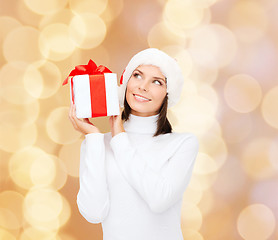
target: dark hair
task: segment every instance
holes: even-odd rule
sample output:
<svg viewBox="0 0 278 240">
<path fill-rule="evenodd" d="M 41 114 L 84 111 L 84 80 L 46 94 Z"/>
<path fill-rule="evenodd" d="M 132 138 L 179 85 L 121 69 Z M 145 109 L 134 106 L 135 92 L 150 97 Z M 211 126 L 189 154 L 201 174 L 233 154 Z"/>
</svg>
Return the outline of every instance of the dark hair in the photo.
<svg viewBox="0 0 278 240">
<path fill-rule="evenodd" d="M 173 132 L 172 131 L 172 127 L 170 123 L 167 118 L 168 97 L 168 92 L 165 97 L 159 110 L 159 114 L 157 122 L 157 129 L 153 137 L 157 136 L 161 134 L 165 134 Z M 127 102 L 126 98 L 126 94 L 125 92 L 124 105 L 124 109 L 122 113 L 121 118 L 122 120 L 127 121 L 131 112 L 131 108 Z"/>
</svg>

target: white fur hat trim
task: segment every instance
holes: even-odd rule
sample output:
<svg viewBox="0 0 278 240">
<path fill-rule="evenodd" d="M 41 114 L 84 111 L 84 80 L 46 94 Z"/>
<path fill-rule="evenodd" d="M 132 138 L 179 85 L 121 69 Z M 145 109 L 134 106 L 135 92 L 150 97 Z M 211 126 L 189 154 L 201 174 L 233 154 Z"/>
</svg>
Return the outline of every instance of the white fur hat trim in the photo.
<svg viewBox="0 0 278 240">
<path fill-rule="evenodd" d="M 184 81 L 183 75 L 181 69 L 176 60 L 168 55 L 162 51 L 155 48 L 148 48 L 134 55 L 129 62 L 124 71 L 121 80 L 119 90 L 119 101 L 122 108 L 124 104 L 124 99 L 127 83 L 131 76 L 134 70 L 140 65 L 153 65 L 159 67 L 162 73 L 167 79 L 168 104 L 168 108 L 174 106 L 179 100 L 181 93 Z"/>
</svg>

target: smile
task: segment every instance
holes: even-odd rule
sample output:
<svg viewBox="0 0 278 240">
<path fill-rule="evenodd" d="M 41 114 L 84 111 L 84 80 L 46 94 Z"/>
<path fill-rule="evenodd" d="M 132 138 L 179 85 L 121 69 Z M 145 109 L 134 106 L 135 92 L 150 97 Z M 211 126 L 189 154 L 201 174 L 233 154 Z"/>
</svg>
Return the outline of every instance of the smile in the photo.
<svg viewBox="0 0 278 240">
<path fill-rule="evenodd" d="M 142 102 L 147 102 L 151 101 L 151 100 L 142 96 L 135 94 L 133 94 L 136 100 Z"/>
</svg>

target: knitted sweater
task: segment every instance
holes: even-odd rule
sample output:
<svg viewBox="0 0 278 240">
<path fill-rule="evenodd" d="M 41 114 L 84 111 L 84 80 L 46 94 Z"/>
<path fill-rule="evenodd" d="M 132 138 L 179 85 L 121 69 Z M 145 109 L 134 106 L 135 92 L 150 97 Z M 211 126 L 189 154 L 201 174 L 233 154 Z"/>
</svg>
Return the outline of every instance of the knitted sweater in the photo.
<svg viewBox="0 0 278 240">
<path fill-rule="evenodd" d="M 191 133 L 170 133 L 152 137 L 156 130 L 158 115 L 147 117 L 140 117 L 131 114 L 129 120 L 124 123 L 125 132 L 120 133 L 112 138 L 110 133 L 95 133 L 87 134 L 81 145 L 80 158 L 80 187 L 77 197 L 77 203 L 80 212 L 86 220 L 92 223 L 101 223 L 103 231 L 103 240 L 182 240 L 181 221 L 181 210 L 183 195 L 190 180 L 199 145 L 196 136 Z"/>
</svg>

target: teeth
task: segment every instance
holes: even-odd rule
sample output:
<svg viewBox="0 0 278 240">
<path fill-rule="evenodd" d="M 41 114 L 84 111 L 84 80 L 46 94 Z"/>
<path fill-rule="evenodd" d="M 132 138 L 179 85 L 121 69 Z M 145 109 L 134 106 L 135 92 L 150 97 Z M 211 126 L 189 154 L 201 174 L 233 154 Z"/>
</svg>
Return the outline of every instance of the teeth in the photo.
<svg viewBox="0 0 278 240">
<path fill-rule="evenodd" d="M 148 100 L 149 102 L 149 99 L 136 95 L 135 96 L 136 98 L 144 100 Z"/>
</svg>

